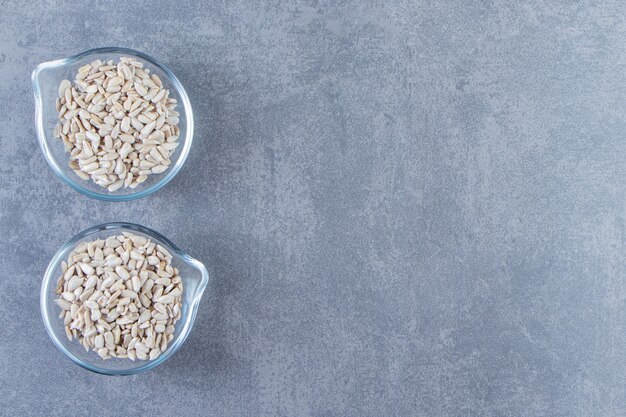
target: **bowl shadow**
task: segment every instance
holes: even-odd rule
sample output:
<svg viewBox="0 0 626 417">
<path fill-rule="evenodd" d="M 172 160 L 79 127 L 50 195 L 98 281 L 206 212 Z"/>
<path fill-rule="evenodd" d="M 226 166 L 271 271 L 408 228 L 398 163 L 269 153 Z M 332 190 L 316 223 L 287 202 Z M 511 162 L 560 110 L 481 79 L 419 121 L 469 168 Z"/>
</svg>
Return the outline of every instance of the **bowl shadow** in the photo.
<svg viewBox="0 0 626 417">
<path fill-rule="evenodd" d="M 186 342 L 170 360 L 163 364 L 162 368 L 169 368 L 168 372 L 176 374 L 180 377 L 214 377 L 237 373 L 238 360 L 235 352 L 238 341 L 233 337 L 232 320 L 229 320 L 229 311 L 233 308 L 229 303 L 231 296 L 240 291 L 246 283 L 241 278 L 246 276 L 243 263 L 233 262 L 238 258 L 237 253 L 229 244 L 231 237 L 223 235 L 219 236 L 203 232 L 199 232 L 190 238 L 194 243 L 194 255 L 205 263 L 209 272 L 210 279 L 201 302 L 194 326 Z"/>
<path fill-rule="evenodd" d="M 206 67 L 196 64 L 183 66 L 177 65 L 172 68 L 186 88 L 194 111 L 194 141 L 189 155 L 180 172 L 161 193 L 173 198 L 198 197 L 200 192 L 210 195 L 216 193 L 241 167 L 250 156 L 245 152 L 256 138 L 254 131 L 254 119 L 262 116 L 255 107 L 257 92 L 245 82 L 232 84 L 228 82 L 229 74 L 217 71 L 209 72 Z M 197 74 L 206 74 L 202 78 Z"/>
</svg>

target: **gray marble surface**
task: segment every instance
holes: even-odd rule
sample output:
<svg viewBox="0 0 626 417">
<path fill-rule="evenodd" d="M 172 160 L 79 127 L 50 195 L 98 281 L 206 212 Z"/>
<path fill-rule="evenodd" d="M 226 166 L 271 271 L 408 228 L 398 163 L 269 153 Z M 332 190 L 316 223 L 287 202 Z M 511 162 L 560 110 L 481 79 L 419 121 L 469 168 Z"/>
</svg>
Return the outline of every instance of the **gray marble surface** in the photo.
<svg viewBox="0 0 626 417">
<path fill-rule="evenodd" d="M 8 416 L 131 415 L 160 416 L 626 416 L 626 100 L 626 3 L 619 1 L 481 1 L 303 2 L 219 2 L 33 1 L 28 4 L 3 0 L 0 18 L 0 101 L 4 107 L 0 132 L 0 271 L 0 414 Z M 110 44 L 143 50 L 169 65 L 187 88 L 196 113 L 196 140 L 186 166 L 166 188 L 147 198 L 129 203 L 105 203 L 86 198 L 65 186 L 47 166 L 36 143 L 30 73 L 39 62 Z M 82 229 L 106 221 L 133 221 L 156 229 L 209 265 L 213 276 L 190 338 L 179 352 L 153 372 L 131 377 L 103 377 L 76 367 L 56 349 L 46 335 L 38 308 L 39 285 L 48 261 L 64 242 Z"/>
</svg>

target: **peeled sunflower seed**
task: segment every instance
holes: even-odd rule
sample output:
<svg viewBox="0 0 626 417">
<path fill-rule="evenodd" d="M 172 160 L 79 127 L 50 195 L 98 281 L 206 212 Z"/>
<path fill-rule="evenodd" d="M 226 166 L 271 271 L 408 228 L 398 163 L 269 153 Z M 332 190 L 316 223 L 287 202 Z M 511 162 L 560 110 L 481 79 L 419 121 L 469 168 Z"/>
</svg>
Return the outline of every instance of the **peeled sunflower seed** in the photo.
<svg viewBox="0 0 626 417">
<path fill-rule="evenodd" d="M 56 105 L 60 121 L 54 129 L 54 136 L 63 140 L 70 157 L 69 165 L 79 178 L 92 181 L 112 193 L 122 188 L 135 188 L 147 179 L 148 175 L 159 174 L 168 170 L 171 164 L 171 154 L 175 151 L 179 134 L 178 121 L 179 113 L 175 111 L 177 100 L 172 97 L 156 74 L 150 74 L 150 69 L 143 68 L 143 64 L 131 58 L 121 57 L 119 62 L 97 60 L 78 69 L 74 83 L 64 80 L 60 83 Z M 139 175 L 131 169 L 139 166 L 146 168 Z"/>
<path fill-rule="evenodd" d="M 144 237 L 125 232 L 121 235 L 110 236 L 104 240 L 79 243 L 68 256 L 68 262 L 63 264 L 62 273 L 58 280 L 55 303 L 59 306 L 68 339 L 75 339 L 87 350 L 94 350 L 102 359 L 119 358 L 153 360 L 166 350 L 173 337 L 176 322 L 181 318 L 183 285 L 177 269 L 171 265 L 172 257 L 166 249 Z"/>
</svg>

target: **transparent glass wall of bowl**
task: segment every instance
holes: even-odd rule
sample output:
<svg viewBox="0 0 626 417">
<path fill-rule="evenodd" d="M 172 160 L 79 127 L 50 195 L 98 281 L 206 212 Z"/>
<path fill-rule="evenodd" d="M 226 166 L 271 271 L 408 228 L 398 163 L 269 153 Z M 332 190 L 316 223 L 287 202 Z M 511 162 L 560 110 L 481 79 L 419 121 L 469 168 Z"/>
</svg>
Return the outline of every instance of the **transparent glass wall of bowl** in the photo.
<svg viewBox="0 0 626 417">
<path fill-rule="evenodd" d="M 76 190 L 90 197 L 112 201 L 123 201 L 145 196 L 159 189 L 175 176 L 182 166 L 190 149 L 193 136 L 193 115 L 188 96 L 181 83 L 169 69 L 155 59 L 137 51 L 121 48 L 99 48 L 66 59 L 40 64 L 33 73 L 33 86 L 36 102 L 37 133 L 41 147 L 50 166 L 61 179 Z M 113 60 L 117 62 L 121 56 L 129 56 L 141 62 L 162 80 L 164 88 L 170 89 L 170 96 L 178 100 L 177 110 L 180 114 L 178 125 L 180 129 L 179 145 L 171 156 L 172 165 L 165 173 L 150 175 L 146 181 L 134 189 L 122 188 L 112 193 L 89 180 L 85 181 L 79 178 L 69 167 L 69 154 L 65 151 L 63 141 L 53 137 L 54 128 L 59 120 L 55 105 L 60 82 L 65 79 L 73 81 L 79 68 L 98 59 L 104 61 Z"/>
<path fill-rule="evenodd" d="M 150 369 L 166 360 L 182 345 L 193 325 L 199 302 L 208 282 L 208 273 L 204 265 L 183 252 L 160 234 L 151 230 L 138 225 L 123 223 L 112 223 L 94 227 L 82 232 L 64 246 L 55 256 L 48 267 L 41 291 L 41 313 L 50 337 L 58 348 L 77 364 L 98 373 L 117 375 L 133 374 Z M 168 346 L 167 350 L 154 361 L 131 361 L 127 359 L 114 358 L 103 360 L 93 351 L 86 351 L 76 339 L 70 341 L 66 338 L 63 320 L 59 317 L 60 309 L 53 300 L 58 297 L 55 293 L 57 282 L 62 273 L 61 261 L 66 261 L 70 252 L 80 242 L 106 238 L 112 235 L 122 234 L 123 230 L 146 237 L 166 248 L 173 255 L 172 264 L 178 269 L 183 282 L 183 306 L 181 319 L 176 323 L 174 337 Z"/>
</svg>

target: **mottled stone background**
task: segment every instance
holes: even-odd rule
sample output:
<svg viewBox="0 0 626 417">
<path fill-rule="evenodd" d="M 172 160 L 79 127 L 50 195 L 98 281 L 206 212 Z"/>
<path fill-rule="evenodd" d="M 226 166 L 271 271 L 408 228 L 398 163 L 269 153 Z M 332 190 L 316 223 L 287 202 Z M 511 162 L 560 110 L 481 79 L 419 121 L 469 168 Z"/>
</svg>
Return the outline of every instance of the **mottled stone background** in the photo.
<svg viewBox="0 0 626 417">
<path fill-rule="evenodd" d="M 431 1 L 225 2 L 27 1 L 2 0 L 0 18 L 0 232 L 2 237 L 0 261 L 0 414 L 8 416 L 131 415 L 158 416 L 626 416 L 626 70 L 626 3 L 622 1 Z M 36 64 L 99 46 L 123 45 L 147 52 L 169 65 L 187 88 L 196 113 L 196 138 L 186 166 L 168 186 L 150 197 L 128 203 L 106 203 L 88 199 L 65 186 L 48 167 L 36 143 L 30 75 Z M 51 344 L 40 318 L 38 298 L 43 271 L 56 250 L 76 232 L 103 221 L 137 221 L 161 232 L 210 266 L 213 276 L 191 337 L 167 363 L 146 375 L 113 378 L 92 374 L 74 365 Z"/>
</svg>

